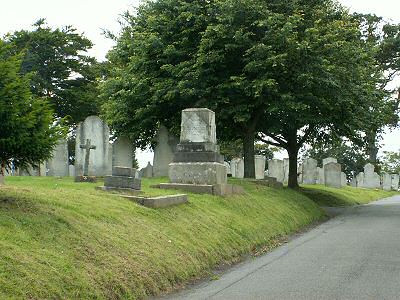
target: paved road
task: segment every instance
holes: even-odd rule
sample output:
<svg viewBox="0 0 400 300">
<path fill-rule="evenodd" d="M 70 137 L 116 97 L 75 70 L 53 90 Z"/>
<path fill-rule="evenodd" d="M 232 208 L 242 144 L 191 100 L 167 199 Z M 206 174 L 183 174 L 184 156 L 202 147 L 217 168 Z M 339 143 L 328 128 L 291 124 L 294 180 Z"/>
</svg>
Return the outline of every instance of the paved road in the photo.
<svg viewBox="0 0 400 300">
<path fill-rule="evenodd" d="M 203 283 L 179 294 L 172 295 L 170 299 L 306 299 L 400 299 L 400 195 L 368 205 L 348 209 L 345 213 L 321 225 L 268 254 L 254 260 L 235 267 L 222 276 L 219 280 Z"/>
</svg>

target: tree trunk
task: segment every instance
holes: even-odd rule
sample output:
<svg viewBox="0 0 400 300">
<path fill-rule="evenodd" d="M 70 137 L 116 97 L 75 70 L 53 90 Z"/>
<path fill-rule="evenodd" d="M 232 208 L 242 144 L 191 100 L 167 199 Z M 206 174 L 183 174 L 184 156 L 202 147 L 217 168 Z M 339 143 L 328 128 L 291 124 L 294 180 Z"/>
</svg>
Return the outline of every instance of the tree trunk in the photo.
<svg viewBox="0 0 400 300">
<path fill-rule="evenodd" d="M 297 131 L 290 135 L 292 136 L 287 138 L 287 150 L 289 158 L 289 170 L 288 187 L 292 189 L 296 189 L 299 188 L 298 179 L 298 172 L 297 168 L 298 158 L 298 154 L 299 148 L 297 144 Z"/>
<path fill-rule="evenodd" d="M 249 130 L 245 136 L 243 137 L 243 141 L 244 163 L 244 177 L 247 178 L 255 178 L 255 162 L 254 155 L 255 153 L 254 148 L 255 138 L 255 134 L 254 130 Z"/>
<path fill-rule="evenodd" d="M 369 161 L 373 164 L 375 164 L 377 160 L 378 148 L 376 145 L 376 139 L 377 135 L 376 131 L 372 131 L 369 133 L 368 134 L 367 138 L 368 144 L 367 148 L 368 146 L 367 152 L 368 150 Z"/>
</svg>

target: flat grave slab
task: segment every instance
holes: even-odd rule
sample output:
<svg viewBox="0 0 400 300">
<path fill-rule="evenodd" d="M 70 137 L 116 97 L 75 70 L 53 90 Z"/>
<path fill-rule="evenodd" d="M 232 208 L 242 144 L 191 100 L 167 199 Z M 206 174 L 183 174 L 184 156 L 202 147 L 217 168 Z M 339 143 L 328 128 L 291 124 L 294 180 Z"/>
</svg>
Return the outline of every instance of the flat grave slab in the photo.
<svg viewBox="0 0 400 300">
<path fill-rule="evenodd" d="M 157 197 L 147 197 L 135 196 L 121 195 L 121 197 L 137 202 L 137 203 L 146 207 L 153 208 L 163 208 L 177 205 L 187 203 L 188 201 L 188 196 L 185 194 L 180 194 L 178 195 L 159 196 Z"/>
</svg>

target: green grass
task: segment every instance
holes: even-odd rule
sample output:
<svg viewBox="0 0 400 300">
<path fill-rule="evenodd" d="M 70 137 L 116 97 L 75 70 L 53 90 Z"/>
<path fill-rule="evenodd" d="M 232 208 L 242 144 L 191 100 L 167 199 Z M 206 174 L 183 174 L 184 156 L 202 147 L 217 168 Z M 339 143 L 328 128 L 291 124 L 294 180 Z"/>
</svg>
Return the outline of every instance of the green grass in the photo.
<svg viewBox="0 0 400 300">
<path fill-rule="evenodd" d="M 244 255 L 274 246 L 279 239 L 325 217 L 319 206 L 301 193 L 286 189 L 277 190 L 238 180 L 232 181 L 244 186 L 246 193 L 240 196 L 222 197 L 189 194 L 189 204 L 158 210 L 146 208 L 116 195 L 94 190 L 94 184 L 74 183 L 71 178 L 59 179 L 47 177 L 6 177 L 6 186 L 0 187 L 0 299 L 18 298 L 31 299 L 133 299 L 164 293 L 180 287 L 193 280 L 207 275 L 219 265 L 235 263 Z M 151 189 L 150 185 L 167 179 L 143 180 L 143 190 L 149 195 L 160 195 L 180 192 Z M 338 190 L 331 191 L 321 187 L 306 187 L 306 194 L 338 194 L 342 200 L 342 192 Z M 353 195 L 349 189 L 350 198 L 355 199 L 359 195 L 358 201 L 371 192 L 359 191 Z M 386 197 L 386 192 L 376 192 L 373 196 Z"/>
<path fill-rule="evenodd" d="M 362 204 L 366 204 L 372 201 L 392 196 L 399 193 L 395 192 L 388 192 L 381 190 L 363 189 L 359 189 L 351 187 L 345 187 L 340 189 L 322 186 L 323 185 L 303 185 L 300 190 L 303 194 L 321 206 L 328 206 L 333 207 L 348 206 Z"/>
</svg>

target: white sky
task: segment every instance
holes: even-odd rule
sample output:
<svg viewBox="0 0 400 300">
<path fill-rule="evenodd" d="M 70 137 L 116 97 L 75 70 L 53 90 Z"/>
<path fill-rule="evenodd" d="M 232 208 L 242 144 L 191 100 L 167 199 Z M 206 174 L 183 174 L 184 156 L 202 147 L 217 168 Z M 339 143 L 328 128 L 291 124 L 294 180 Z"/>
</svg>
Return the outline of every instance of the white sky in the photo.
<svg viewBox="0 0 400 300">
<path fill-rule="evenodd" d="M 117 33 L 119 29 L 118 19 L 120 14 L 129 9 L 131 9 L 139 4 L 140 0 L 67 0 L 0 0 L 0 36 L 13 31 L 23 29 L 29 29 L 32 24 L 40 18 L 46 18 L 50 26 L 56 26 L 73 25 L 80 32 L 82 32 L 95 44 L 91 53 L 100 60 L 103 60 L 107 52 L 112 46 L 112 42 L 106 39 L 102 34 L 102 29 L 107 29 Z M 340 0 L 340 2 L 354 11 L 366 13 L 374 13 L 396 22 L 400 23 L 400 0 Z M 385 135 L 383 150 L 397 151 L 400 147 L 400 129 Z M 148 161 L 152 161 L 152 154 L 148 153 L 138 153 L 139 162 L 141 167 L 145 167 Z"/>
</svg>

